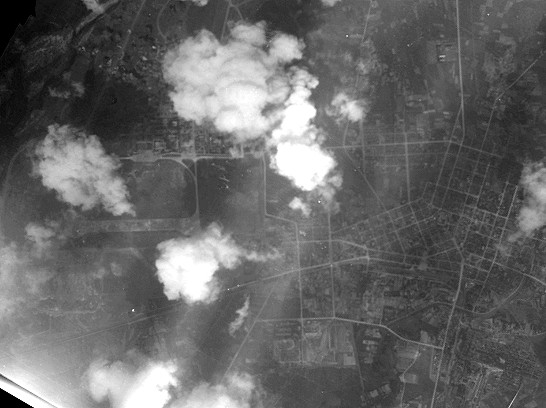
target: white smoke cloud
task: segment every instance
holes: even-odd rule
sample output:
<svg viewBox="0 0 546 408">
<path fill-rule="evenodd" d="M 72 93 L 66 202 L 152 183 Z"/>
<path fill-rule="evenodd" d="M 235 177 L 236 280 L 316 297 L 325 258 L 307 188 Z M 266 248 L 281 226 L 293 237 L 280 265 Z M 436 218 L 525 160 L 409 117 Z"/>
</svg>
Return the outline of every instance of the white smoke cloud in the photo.
<svg viewBox="0 0 546 408">
<path fill-rule="evenodd" d="M 201 7 L 206 5 L 208 4 L 208 0 L 182 0 L 184 1 L 191 2 Z"/>
<path fill-rule="evenodd" d="M 287 142 L 283 142 L 277 146 L 277 150 L 275 154 L 272 158 L 272 167 L 280 174 L 291 180 L 295 186 L 305 191 L 311 191 L 315 189 L 320 189 L 322 195 L 328 198 L 332 198 L 335 193 L 335 188 L 340 187 L 341 183 L 341 178 L 337 173 L 332 173 L 336 165 L 335 159 L 329 154 L 325 152 L 316 145 L 294 144 Z"/>
<path fill-rule="evenodd" d="M 316 109 L 309 100 L 312 90 L 318 86 L 318 80 L 306 71 L 302 69 L 294 67 L 289 72 L 289 83 L 291 88 L 291 92 L 284 104 L 279 113 L 280 123 L 276 125 L 272 133 L 272 138 L 270 141 L 274 146 L 283 141 L 296 141 L 308 144 L 314 144 L 320 141 L 319 133 L 317 129 L 313 127 L 312 122 L 316 114 Z"/>
<path fill-rule="evenodd" d="M 219 285 L 214 275 L 221 268 L 232 269 L 238 266 L 244 259 L 258 261 L 262 261 L 268 258 L 268 255 L 260 255 L 242 248 L 228 235 L 224 235 L 218 224 L 213 223 L 204 231 L 190 238 L 181 238 L 164 241 L 157 246 L 160 254 L 155 263 L 159 280 L 164 286 L 164 292 L 168 299 L 173 300 L 183 297 L 188 303 L 202 302 L 207 303 L 213 302 L 217 298 L 219 291 Z"/>
<path fill-rule="evenodd" d="M 321 0 L 322 5 L 325 6 L 330 7 L 335 5 L 336 4 L 342 0 Z"/>
<path fill-rule="evenodd" d="M 18 303 L 22 301 L 22 297 L 19 293 L 17 282 L 17 268 L 19 263 L 16 248 L 14 245 L 11 245 L 0 248 L 0 318 L 1 318 L 11 315 L 14 311 Z"/>
<path fill-rule="evenodd" d="M 546 169 L 542 163 L 528 163 L 523 170 L 520 185 L 524 188 L 526 196 L 525 202 L 518 216 L 518 225 L 521 233 L 525 235 L 530 235 L 536 230 L 546 225 Z"/>
<path fill-rule="evenodd" d="M 69 99 L 73 97 L 77 98 L 81 98 L 85 93 L 85 86 L 80 82 L 71 81 L 73 82 L 67 83 L 65 82 L 57 88 L 48 87 L 48 92 L 49 96 L 56 98 L 65 99 L 65 100 Z"/>
<path fill-rule="evenodd" d="M 49 96 L 58 98 L 63 99 L 69 99 L 71 96 L 71 92 L 68 90 L 61 90 L 49 87 L 48 90 Z"/>
<path fill-rule="evenodd" d="M 288 78 L 282 73 L 282 64 L 301 58 L 302 44 L 288 36 L 282 35 L 275 37 L 270 44 L 270 53 L 263 49 L 266 43 L 264 24 L 257 24 L 252 26 L 239 24 L 232 30 L 230 40 L 225 44 L 221 44 L 210 31 L 203 30 L 197 36 L 185 40 L 175 49 L 167 53 L 164 63 L 164 77 L 175 88 L 171 95 L 176 111 L 182 117 L 200 124 L 207 120 L 212 121 L 217 129 L 234 135 L 238 142 L 262 136 L 271 126 L 271 120 L 263 111 L 266 107 L 283 101 L 289 90 Z"/>
<path fill-rule="evenodd" d="M 186 385 L 176 376 L 182 372 L 174 362 L 151 362 L 136 364 L 132 362 L 119 361 L 109 362 L 102 358 L 91 363 L 83 378 L 85 387 L 92 398 L 98 403 L 108 401 L 111 408 L 162 408 L 168 406 L 174 408 L 250 408 L 251 396 L 257 385 L 249 374 L 232 374 L 228 376 L 219 384 L 202 383 L 194 387 Z"/>
<path fill-rule="evenodd" d="M 58 238 L 62 238 L 59 233 L 59 225 L 54 222 L 50 222 L 45 225 L 30 223 L 25 226 L 25 238 L 32 244 L 31 254 L 38 257 L 43 257 L 49 254 L 54 245 L 57 241 Z"/>
<path fill-rule="evenodd" d="M 30 305 L 39 298 L 40 292 L 43 286 L 53 275 L 45 268 L 38 267 L 29 257 L 29 253 L 18 248 L 14 243 L 8 244 L 3 244 L 3 238 L 0 236 L 0 320 L 10 317 L 22 307 Z"/>
<path fill-rule="evenodd" d="M 355 100 L 351 98 L 344 92 L 338 92 L 334 98 L 331 103 L 332 109 L 328 113 L 341 118 L 347 119 L 352 122 L 357 122 L 365 118 L 366 113 L 368 108 L 367 104 L 365 100 Z"/>
<path fill-rule="evenodd" d="M 177 369 L 175 364 L 170 362 L 149 363 L 141 367 L 134 367 L 134 365 L 119 361 L 111 363 L 102 359 L 96 361 L 91 364 L 84 377 L 86 387 L 90 395 L 96 402 L 101 403 L 108 400 L 112 408 L 163 408 L 171 399 L 170 389 L 177 386 L 178 381 L 175 375 Z"/>
<path fill-rule="evenodd" d="M 97 14 L 101 14 L 105 11 L 103 6 L 97 1 L 99 0 L 82 0 L 83 3 L 87 8 L 90 11 Z"/>
<path fill-rule="evenodd" d="M 243 306 L 236 311 L 237 316 L 236 316 L 235 320 L 230 323 L 229 328 L 229 332 L 230 336 L 234 336 L 234 335 L 242 326 L 244 322 L 248 315 L 250 306 L 250 300 L 249 296 L 247 296 L 243 305 Z"/>
<path fill-rule="evenodd" d="M 290 71 L 291 94 L 284 103 L 283 109 L 279 113 L 280 121 L 272 132 L 269 143 L 275 151 L 272 156 L 271 167 L 280 174 L 292 181 L 295 186 L 304 191 L 316 190 L 329 201 L 333 201 L 335 190 L 341 186 L 341 176 L 336 170 L 336 161 L 330 153 L 321 148 L 320 143 L 323 137 L 312 121 L 316 114 L 316 108 L 310 103 L 311 90 L 318 85 L 318 80 L 304 70 L 295 68 Z"/>
<path fill-rule="evenodd" d="M 297 211 L 295 210 L 300 210 L 304 216 L 305 217 L 309 217 L 311 213 L 311 209 L 309 205 L 310 204 L 305 203 L 301 198 L 297 197 L 295 197 L 289 204 L 289 206 L 292 210 Z"/>
<path fill-rule="evenodd" d="M 56 124 L 48 127 L 48 133 L 44 140 L 35 149 L 34 173 L 42 177 L 42 182 L 45 187 L 56 191 L 61 200 L 74 206 L 87 210 L 101 206 L 107 211 L 115 215 L 129 214 L 134 215 L 134 210 L 128 199 L 129 193 L 123 180 L 116 172 L 120 165 L 119 160 L 107 154 L 96 135 L 88 135 L 81 131 L 66 125 L 62 126 Z"/>
<path fill-rule="evenodd" d="M 174 408 L 250 408 L 250 403 L 252 394 L 255 388 L 255 383 L 250 375 L 246 374 L 236 374 L 228 376 L 224 382 L 220 384 L 212 385 L 204 383 L 196 387 L 187 395 L 175 402 L 172 406 Z"/>
<path fill-rule="evenodd" d="M 70 85 L 72 93 L 75 97 L 80 98 L 85 94 L 85 88 L 83 83 L 79 82 L 73 81 Z"/>
<path fill-rule="evenodd" d="M 222 44 L 208 31 L 202 31 L 195 37 L 187 39 L 167 54 L 164 63 L 164 77 L 175 89 L 170 95 L 178 114 L 186 120 L 192 120 L 199 124 L 210 120 L 219 131 L 231 134 L 236 142 L 247 142 L 266 137 L 266 143 L 272 154 L 272 168 L 290 180 L 298 187 L 307 191 L 317 190 L 330 201 L 342 178 L 336 170 L 336 163 L 332 155 L 321 148 L 322 136 L 312 122 L 317 111 L 310 101 L 311 92 L 318 84 L 317 79 L 304 69 L 297 67 L 286 68 L 287 64 L 301 59 L 304 45 L 293 36 L 279 33 L 267 42 L 264 23 L 254 25 L 238 24 L 233 29 L 227 43 Z M 308 168 L 305 175 L 301 175 L 302 166 Z"/>
</svg>

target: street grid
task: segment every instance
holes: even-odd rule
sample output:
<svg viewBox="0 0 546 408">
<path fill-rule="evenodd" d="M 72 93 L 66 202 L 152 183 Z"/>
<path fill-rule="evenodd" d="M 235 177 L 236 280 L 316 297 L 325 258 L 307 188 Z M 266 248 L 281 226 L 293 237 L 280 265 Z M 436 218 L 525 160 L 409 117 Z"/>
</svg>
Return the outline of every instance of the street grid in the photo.
<svg viewBox="0 0 546 408">
<path fill-rule="evenodd" d="M 362 132 L 352 145 L 347 143 L 348 124 L 345 128 L 342 146 L 327 146 L 332 151 L 345 154 L 372 192 L 382 211 L 348 225 L 333 226 L 330 212 L 326 220 L 327 239 L 300 239 L 303 226 L 301 222 L 267 213 L 267 162 L 263 156 L 263 174 L 264 216 L 272 221 L 283 223 L 293 230 L 295 240 L 287 244 L 293 245 L 296 255 L 296 268 L 225 289 L 225 292 L 238 291 L 257 285 L 267 284 L 293 275 L 297 276 L 300 310 L 299 318 L 278 319 L 283 322 L 293 320 L 300 323 L 302 344 L 305 337 L 303 332 L 304 322 L 310 320 L 330 320 L 381 328 L 400 340 L 440 351 L 440 361 L 430 407 L 434 405 L 445 353 L 449 350 L 450 332 L 459 328 L 456 312 L 489 315 L 511 300 L 528 279 L 546 288 L 546 282 L 540 278 L 540 264 L 534 265 L 528 270 L 528 265 L 515 263 L 509 251 L 500 247 L 513 232 L 518 195 L 521 191 L 517 184 L 506 182 L 499 193 L 500 203 L 493 211 L 480 207 L 480 198 L 491 189 L 489 183 L 503 153 L 499 145 L 487 150 L 486 142 L 497 102 L 538 60 L 536 60 L 495 100 L 480 148 L 468 145 L 465 129 L 463 78 L 460 50 L 460 33 L 458 33 L 460 92 L 460 113 L 457 117 L 451 137 L 447 140 L 418 140 L 419 134 L 405 131 L 401 132 L 381 133 L 381 137 L 390 136 L 393 140 L 382 142 L 374 140 L 375 135 Z M 432 303 L 426 306 L 439 305 L 451 308 L 441 346 L 417 341 L 403 337 L 387 325 L 336 316 L 335 289 L 335 268 L 354 263 L 365 263 L 365 274 L 370 274 L 370 265 L 387 264 L 383 269 L 376 268 L 373 274 L 398 276 L 402 273 L 414 273 L 424 255 L 414 255 L 410 252 L 416 242 L 427 248 L 426 256 L 429 272 L 448 274 L 457 280 L 452 303 Z M 358 150 L 362 153 L 362 159 L 380 161 L 382 168 L 404 167 L 407 199 L 405 204 L 389 209 L 367 177 L 363 166 L 349 154 Z M 303 309 L 303 289 L 302 273 L 324 271 L 329 270 L 332 316 L 318 317 L 305 317 Z M 498 305 L 490 309 L 478 302 L 487 286 L 496 267 L 519 276 L 517 283 Z M 442 159 L 436 182 L 427 184 L 419 197 L 412 197 L 411 164 L 427 154 Z M 276 321 L 260 318 L 276 288 L 274 283 L 268 295 L 259 306 L 253 305 L 252 324 L 226 370 L 226 374 L 232 370 L 242 349 L 250 337 L 256 324 Z M 312 265 L 302 265 L 302 252 L 307 244 L 327 244 L 327 259 Z M 456 304 L 466 282 L 479 282 L 481 288 L 471 310 Z M 242 17 L 238 7 L 255 0 L 226 0 L 227 8 L 222 28 L 222 38 L 226 33 L 229 13 L 234 10 Z M 362 255 L 342 257 L 343 246 L 358 249 Z M 197 154 L 194 159 L 212 159 L 220 156 Z M 100 332 L 99 330 L 64 340 L 71 341 Z M 156 317 L 156 315 L 116 326 L 133 325 L 140 321 Z M 143 0 L 136 15 L 134 25 L 145 4 Z M 438 233 L 438 223 L 445 223 L 445 231 Z M 439 148 L 435 153 L 423 152 L 426 148 Z M 127 35 L 122 48 L 122 56 L 129 40 Z M 482 245 L 468 246 L 473 241 L 483 241 Z M 400 273 L 390 273 L 388 268 L 399 268 Z M 367 20 L 362 37 L 364 41 L 368 24 Z M 100 330 L 109 331 L 114 328 L 108 327 Z M 452 197 L 457 197 L 454 207 Z M 539 240 L 530 239 L 535 245 Z"/>
</svg>

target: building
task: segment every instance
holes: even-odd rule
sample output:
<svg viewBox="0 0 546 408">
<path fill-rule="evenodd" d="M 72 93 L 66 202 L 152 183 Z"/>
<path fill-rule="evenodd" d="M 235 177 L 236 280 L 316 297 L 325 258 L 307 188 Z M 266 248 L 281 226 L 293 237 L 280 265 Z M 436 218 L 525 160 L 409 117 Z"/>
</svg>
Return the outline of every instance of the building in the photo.
<svg viewBox="0 0 546 408">
<path fill-rule="evenodd" d="M 427 51 L 427 64 L 445 63 L 449 63 L 456 62 L 458 58 L 458 54 L 457 43 L 454 41 L 427 41 L 426 49 Z"/>
</svg>

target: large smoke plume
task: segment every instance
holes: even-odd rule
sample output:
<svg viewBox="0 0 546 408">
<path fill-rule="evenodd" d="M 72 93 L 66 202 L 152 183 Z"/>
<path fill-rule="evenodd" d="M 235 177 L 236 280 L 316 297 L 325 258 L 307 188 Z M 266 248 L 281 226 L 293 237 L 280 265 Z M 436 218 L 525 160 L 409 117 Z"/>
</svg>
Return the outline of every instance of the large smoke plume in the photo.
<svg viewBox="0 0 546 408">
<path fill-rule="evenodd" d="M 166 406 L 174 408 L 249 408 L 252 395 L 255 389 L 255 381 L 247 374 L 230 374 L 220 383 L 216 384 L 202 383 L 195 386 L 187 385 L 181 380 L 185 371 L 172 362 L 149 362 L 137 364 L 131 361 L 120 361 L 110 362 L 102 358 L 93 362 L 84 375 L 85 388 L 93 399 L 99 403 L 107 401 L 112 408 L 162 408 Z"/>
<path fill-rule="evenodd" d="M 234 336 L 237 331 L 242 327 L 249 313 L 250 309 L 250 298 L 251 297 L 247 296 L 244 303 L 236 312 L 236 318 L 230 323 L 229 328 L 229 332 L 230 336 Z"/>
<path fill-rule="evenodd" d="M 1 236 L 0 239 L 0 321 L 11 316 L 25 308 L 33 305 L 35 301 L 39 300 L 41 291 L 45 283 L 52 277 L 52 273 L 48 269 L 37 264 L 31 257 L 29 252 L 19 247 L 14 243 L 7 244 Z"/>
<path fill-rule="evenodd" d="M 526 195 L 525 202 L 518 216 L 519 233 L 527 236 L 531 234 L 536 230 L 546 225 L 546 169 L 542 163 L 528 163 L 523 170 L 520 184 L 524 189 Z"/>
<path fill-rule="evenodd" d="M 234 27 L 226 43 L 220 43 L 211 32 L 204 30 L 194 37 L 184 40 L 178 47 L 167 53 L 164 63 L 164 78 L 175 88 L 171 95 L 175 109 L 182 118 L 198 123 L 211 122 L 218 131 L 231 134 L 235 142 L 245 142 L 263 138 L 272 155 L 271 166 L 280 174 L 286 177 L 297 187 L 306 191 L 317 191 L 330 201 L 341 182 L 334 157 L 320 146 L 324 135 L 312 124 L 317 111 L 310 101 L 311 92 L 318 84 L 317 79 L 304 69 L 292 64 L 302 58 L 303 43 L 294 37 L 286 34 L 277 34 L 268 40 L 263 22 L 253 25 L 239 24 Z"/>
<path fill-rule="evenodd" d="M 262 261 L 267 259 L 268 255 L 261 255 L 240 247 L 229 234 L 224 234 L 218 224 L 213 223 L 207 229 L 196 235 L 188 238 L 181 238 L 168 240 L 161 243 L 157 247 L 160 253 L 156 263 L 158 277 L 164 288 L 164 292 L 169 300 L 183 298 L 189 303 L 201 302 L 209 303 L 217 299 L 220 287 L 215 275 L 220 268 L 231 269 L 235 268 L 244 260 Z"/>
<path fill-rule="evenodd" d="M 139 368 L 131 364 L 120 361 L 110 362 L 100 359 L 91 364 L 85 375 L 85 385 L 91 396 L 95 401 L 101 403 L 108 400 L 112 408 L 162 408 L 171 400 L 170 388 L 176 386 L 178 382 L 175 376 L 176 366 L 172 363 L 149 363 Z"/>
<path fill-rule="evenodd" d="M 59 199 L 75 207 L 80 207 L 85 210 L 101 207 L 114 215 L 121 215 L 125 213 L 134 215 L 134 208 L 128 200 L 129 194 L 123 179 L 116 173 L 120 165 L 119 160 L 106 153 L 97 136 L 93 135 L 88 135 L 81 131 L 66 125 L 62 126 L 56 124 L 48 127 L 48 133 L 43 141 L 38 144 L 35 151 L 34 172 L 41 177 L 43 185 L 47 188 L 56 191 Z"/>
</svg>

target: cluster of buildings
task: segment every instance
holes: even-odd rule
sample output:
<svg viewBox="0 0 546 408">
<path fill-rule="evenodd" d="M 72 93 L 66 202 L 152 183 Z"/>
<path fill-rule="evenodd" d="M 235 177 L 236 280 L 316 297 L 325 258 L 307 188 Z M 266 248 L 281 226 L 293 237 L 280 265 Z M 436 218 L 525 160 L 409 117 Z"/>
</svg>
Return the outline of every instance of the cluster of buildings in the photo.
<svg viewBox="0 0 546 408">
<path fill-rule="evenodd" d="M 335 367 L 356 369 L 357 363 L 352 324 L 331 320 L 281 320 L 275 321 L 265 321 L 260 323 L 261 327 L 250 341 L 250 347 L 245 352 L 245 363 L 256 363 L 263 358 L 259 355 L 264 353 L 264 347 L 253 348 L 252 344 L 256 342 L 265 342 L 270 344 L 265 349 L 271 350 L 271 358 L 279 364 L 289 367 L 293 366 L 313 368 L 322 367 Z"/>
<path fill-rule="evenodd" d="M 452 283 L 461 263 L 452 238 L 472 260 L 469 279 L 481 280 L 497 261 L 520 271 L 528 266 L 529 251 L 497 256 L 499 243 L 506 238 L 518 180 L 495 183 L 495 172 L 501 163 L 483 165 L 485 153 L 500 157 L 502 152 L 492 145 L 462 146 L 462 131 L 450 132 L 456 113 L 445 88 L 457 88 L 459 79 L 456 64 L 460 55 L 452 34 L 420 39 L 427 66 L 414 66 L 406 78 L 402 55 L 392 55 L 396 69 L 379 60 L 375 46 L 363 37 L 363 21 L 373 38 L 377 33 L 393 33 L 410 20 L 384 23 L 380 3 L 373 0 L 369 12 L 357 1 L 348 1 L 333 10 L 332 31 L 325 27 L 310 36 L 311 41 L 326 41 L 329 45 L 317 52 L 313 59 L 331 68 L 339 78 L 339 87 L 349 87 L 356 97 L 377 92 L 379 87 L 370 77 L 394 92 L 392 112 L 379 111 L 371 113 L 366 126 L 362 123 L 351 126 L 345 142 L 353 148 L 353 159 L 370 178 L 389 208 L 371 217 L 359 197 L 347 191 L 344 203 L 351 213 L 344 216 L 333 238 L 357 243 L 361 246 L 333 245 L 333 260 L 362 256 L 385 259 L 386 263 L 365 262 L 332 272 L 328 269 L 314 279 L 304 279 L 305 289 L 304 308 L 310 316 L 329 317 L 334 303 L 336 315 L 376 325 L 399 321 L 415 311 L 417 340 L 430 344 L 441 344 L 453 293 L 436 282 Z M 160 107 L 159 117 L 136 127 L 124 148 L 128 156 L 168 157 L 227 156 L 233 147 L 227 138 L 207 126 L 200 126 L 179 119 L 171 106 L 161 74 L 160 56 L 165 49 L 156 36 L 156 14 L 148 13 L 134 28 L 122 61 L 118 60 L 126 35 L 124 21 L 136 10 L 119 8 L 100 25 L 93 44 L 79 50 L 67 82 L 82 85 L 93 60 L 95 70 L 149 92 L 151 101 Z M 256 353 L 271 352 L 272 359 L 280 364 L 358 369 L 374 364 L 385 337 L 377 327 L 365 326 L 357 337 L 352 324 L 334 320 L 288 319 L 261 323 L 270 348 L 255 348 Z M 513 9 L 538 6 L 539 0 L 487 0 L 479 6 L 479 20 L 470 27 L 472 35 L 464 34 L 464 70 L 465 100 L 474 95 L 479 116 L 477 134 L 482 134 L 487 124 L 492 87 L 499 87 L 500 68 L 518 68 L 530 62 L 526 59 L 510 62 L 524 37 L 506 22 Z M 522 329 L 497 317 L 483 322 L 478 330 L 468 329 L 464 342 L 458 345 L 458 353 L 473 362 L 456 364 L 449 385 L 467 385 L 467 401 L 475 401 L 502 384 L 513 384 L 523 377 L 537 379 L 544 374 L 530 348 L 519 341 L 508 344 L 488 338 L 487 330 L 519 333 Z M 77 234 L 87 233 L 187 229 L 181 220 L 129 220 L 117 222 L 80 222 L 75 229 Z M 310 243 L 297 261 L 290 240 L 277 266 L 279 273 L 296 266 L 298 260 L 305 266 L 328 262 L 331 250 L 326 242 Z M 387 377 L 362 394 L 362 407 L 379 406 L 398 392 Z M 392 378 L 408 370 L 419 356 L 419 348 L 407 342 L 397 345 Z M 519 82 L 533 98 L 528 107 L 536 119 L 541 117 L 542 91 L 537 74 L 530 72 Z M 400 381 L 416 385 L 426 377 L 408 371 Z M 481 296 L 479 310 L 488 310 L 495 300 L 488 291 Z M 486 41 L 495 43 L 488 52 L 494 57 L 482 62 L 482 53 L 471 54 L 483 48 Z M 509 90 L 499 104 L 501 114 L 517 95 Z M 252 338 L 246 352 L 246 363 L 256 363 L 261 359 L 252 353 Z M 482 92 L 483 66 L 491 62 L 490 76 L 485 75 L 488 90 Z M 426 398 L 416 398 L 402 406 L 427 407 Z M 449 14 L 449 2 L 428 2 Z M 438 180 L 420 179 L 422 172 L 435 175 L 443 169 Z M 527 322 L 525 334 L 532 334 L 542 327 Z M 429 380 L 434 380 L 439 362 L 430 365 Z M 287 237 L 274 225 L 279 242 Z M 449 141 L 458 150 L 446 152 Z M 394 187 L 384 184 L 393 180 L 401 181 Z M 370 283 L 361 283 L 366 270 Z M 414 280 L 417 275 L 437 280 Z M 544 305 L 544 299 L 534 306 L 539 311 Z M 487 382 L 498 375 L 500 383 Z M 505 67 L 495 66 L 503 57 Z M 419 19 L 417 1 L 413 10 Z M 435 28 L 446 31 L 440 22 Z M 66 39 L 57 38 L 62 47 Z M 427 307 L 440 302 L 443 306 Z"/>
<path fill-rule="evenodd" d="M 354 345 L 354 337 L 352 324 L 336 321 L 328 321 L 306 320 L 303 326 L 303 364 L 314 365 L 349 367 L 356 367 L 356 353 Z"/>
<path fill-rule="evenodd" d="M 517 395 L 523 401 L 533 394 L 533 388 L 537 386 L 544 374 L 544 369 L 537 361 L 530 342 L 523 337 L 513 337 L 509 340 L 501 342 L 492 340 L 489 333 L 472 329 L 463 329 L 456 352 L 458 360 L 451 370 L 450 383 L 450 388 L 456 391 L 451 393 L 453 403 L 465 403 L 469 406 L 483 406 L 492 407 L 508 403 Z M 533 407 L 533 398 L 528 398 L 525 406 Z"/>
</svg>

